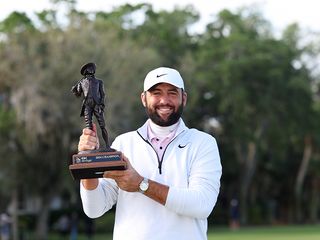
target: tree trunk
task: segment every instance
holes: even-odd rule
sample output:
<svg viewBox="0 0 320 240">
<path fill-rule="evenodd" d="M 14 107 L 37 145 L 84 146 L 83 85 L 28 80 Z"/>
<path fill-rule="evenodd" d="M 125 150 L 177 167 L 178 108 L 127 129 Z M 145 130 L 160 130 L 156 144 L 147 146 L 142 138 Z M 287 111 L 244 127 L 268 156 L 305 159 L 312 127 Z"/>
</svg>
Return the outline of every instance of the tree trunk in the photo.
<svg viewBox="0 0 320 240">
<path fill-rule="evenodd" d="M 247 224 L 248 222 L 248 199 L 249 189 L 256 167 L 256 144 L 253 142 L 249 142 L 247 146 L 247 153 L 245 159 L 243 163 L 242 174 L 241 184 L 240 189 L 241 189 L 240 198 L 240 218 L 241 224 Z"/>
<path fill-rule="evenodd" d="M 39 212 L 38 211 L 36 230 L 36 236 L 37 240 L 47 240 L 48 236 L 48 227 L 49 209 L 49 204 L 47 200 L 43 199 L 41 199 L 41 206 Z"/>
<path fill-rule="evenodd" d="M 311 135 L 310 137 L 309 135 L 305 137 L 304 142 L 304 149 L 303 156 L 298 172 L 296 179 L 295 190 L 295 205 L 296 203 L 295 212 L 295 218 L 297 222 L 301 222 L 303 220 L 302 217 L 302 211 L 301 206 L 302 202 L 301 201 L 302 199 L 303 185 L 308 168 L 310 161 L 312 153 Z"/>
<path fill-rule="evenodd" d="M 320 177 L 314 176 L 312 182 L 312 190 L 310 204 L 309 213 L 309 217 L 312 223 L 316 224 L 317 223 L 318 223 L 319 202 L 319 193 L 320 181 Z"/>
<path fill-rule="evenodd" d="M 240 223 L 244 225 L 248 223 L 248 201 L 249 189 L 254 175 L 256 170 L 257 162 L 257 144 L 261 138 L 267 127 L 267 122 L 262 122 L 258 128 L 254 132 L 254 141 L 250 141 L 246 143 L 245 153 L 242 153 L 241 144 L 242 143 L 236 144 L 236 154 L 239 161 L 242 167 L 241 166 L 240 190 L 240 199 L 239 203 L 240 211 Z"/>
<path fill-rule="evenodd" d="M 14 240 L 18 240 L 18 192 L 17 188 L 14 188 L 12 192 L 11 199 L 11 214 L 12 230 L 11 228 L 12 235 L 12 239 Z"/>
</svg>

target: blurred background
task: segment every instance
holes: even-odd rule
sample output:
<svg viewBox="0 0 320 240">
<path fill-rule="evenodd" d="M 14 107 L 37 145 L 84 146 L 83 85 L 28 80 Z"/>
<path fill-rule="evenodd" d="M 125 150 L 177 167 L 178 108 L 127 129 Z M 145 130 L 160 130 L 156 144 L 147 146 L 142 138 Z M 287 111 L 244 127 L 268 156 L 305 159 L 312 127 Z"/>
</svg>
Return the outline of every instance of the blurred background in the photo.
<svg viewBox="0 0 320 240">
<path fill-rule="evenodd" d="M 198 128 L 213 135 L 218 141 L 223 169 L 220 195 L 216 206 L 209 218 L 209 227 L 224 226 L 234 229 L 247 226 L 314 225 L 320 222 L 320 75 L 319 69 L 320 43 L 320 30 L 305 22 L 295 21 L 274 25 L 271 11 L 267 7 L 269 19 L 265 14 L 265 8 L 271 1 L 233 6 L 226 1 L 199 1 L 199 7 L 206 10 L 204 18 L 195 3 L 164 8 L 151 1 L 146 2 L 122 1 L 112 6 L 108 0 L 95 6 L 94 1 L 76 0 L 53 0 L 39 2 L 33 9 L 27 7 L 33 1 L 13 1 L 1 2 L 0 37 L 0 196 L 1 229 L 3 233 L 9 224 L 12 239 L 46 239 L 53 233 L 60 234 L 61 239 L 76 238 L 77 234 L 86 234 L 89 238 L 93 232 L 112 232 L 114 210 L 97 220 L 90 220 L 83 213 L 79 197 L 79 182 L 72 179 L 68 169 L 72 154 L 76 153 L 78 140 L 84 126 L 84 119 L 79 117 L 81 101 L 71 94 L 70 89 L 81 77 L 80 67 L 91 60 L 97 64 L 96 77 L 104 80 L 106 95 L 106 122 L 111 140 L 117 135 L 137 128 L 145 121 L 146 117 L 140 101 L 144 77 L 149 70 L 161 66 L 168 66 L 178 69 L 185 80 L 188 102 L 183 116 L 188 126 Z M 291 12 L 291 1 L 281 1 L 281 13 L 285 16 Z M 308 12 L 302 8 L 298 11 L 308 17 Z M 317 1 L 305 0 L 308 7 Z M 311 24 L 317 20 L 311 14 L 309 19 Z"/>
</svg>

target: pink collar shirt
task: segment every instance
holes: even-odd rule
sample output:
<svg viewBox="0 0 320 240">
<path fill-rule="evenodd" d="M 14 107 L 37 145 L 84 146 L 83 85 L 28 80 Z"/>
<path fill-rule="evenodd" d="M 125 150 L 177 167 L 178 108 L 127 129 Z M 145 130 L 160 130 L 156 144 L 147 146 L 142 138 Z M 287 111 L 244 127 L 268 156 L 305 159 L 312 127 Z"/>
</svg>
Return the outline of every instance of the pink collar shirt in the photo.
<svg viewBox="0 0 320 240">
<path fill-rule="evenodd" d="M 177 128 L 179 124 L 179 121 L 175 124 L 171 126 L 167 127 L 161 127 L 157 125 L 155 125 L 149 118 L 148 123 L 148 129 L 147 127 L 148 135 L 148 139 L 150 143 L 151 143 L 157 154 L 159 158 L 160 159 L 161 159 L 167 146 L 173 138 L 175 135 Z"/>
</svg>

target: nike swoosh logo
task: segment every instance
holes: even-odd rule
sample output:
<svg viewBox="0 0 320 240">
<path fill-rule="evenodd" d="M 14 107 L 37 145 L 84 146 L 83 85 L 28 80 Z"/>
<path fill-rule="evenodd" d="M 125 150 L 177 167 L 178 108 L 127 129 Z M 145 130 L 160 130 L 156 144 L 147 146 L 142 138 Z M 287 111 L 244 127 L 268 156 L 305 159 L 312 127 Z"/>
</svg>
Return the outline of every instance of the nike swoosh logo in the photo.
<svg viewBox="0 0 320 240">
<path fill-rule="evenodd" d="M 166 72 L 165 74 L 161 74 L 156 76 L 158 78 L 162 76 L 167 75 Z"/>
<path fill-rule="evenodd" d="M 187 143 L 184 145 L 179 144 L 178 146 L 179 148 L 183 148 L 187 146 L 188 143 Z"/>
</svg>

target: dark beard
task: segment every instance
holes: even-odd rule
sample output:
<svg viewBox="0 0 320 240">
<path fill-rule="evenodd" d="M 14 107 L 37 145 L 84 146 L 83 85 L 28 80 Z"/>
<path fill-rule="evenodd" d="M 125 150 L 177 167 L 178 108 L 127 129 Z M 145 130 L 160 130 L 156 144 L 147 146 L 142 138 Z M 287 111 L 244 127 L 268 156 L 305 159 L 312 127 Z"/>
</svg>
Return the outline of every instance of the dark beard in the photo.
<svg viewBox="0 0 320 240">
<path fill-rule="evenodd" d="M 181 104 L 176 112 L 173 112 L 168 118 L 168 120 L 165 120 L 160 117 L 157 113 L 156 111 L 153 111 L 148 108 L 146 108 L 146 112 L 148 116 L 153 122 L 159 126 L 165 127 L 170 126 L 176 123 L 177 123 L 181 116 L 183 112 L 183 104 Z"/>
</svg>

